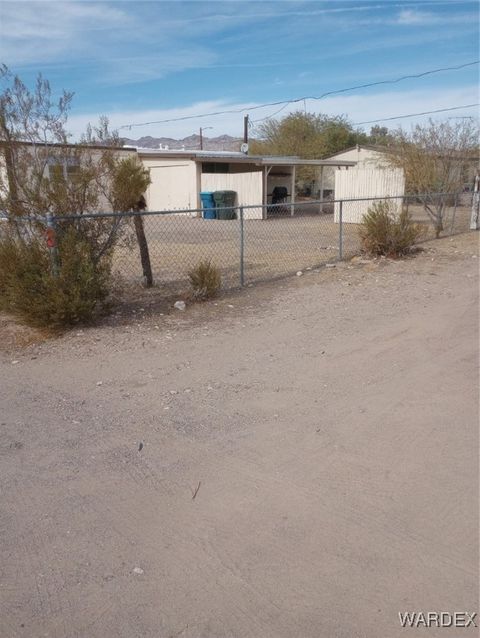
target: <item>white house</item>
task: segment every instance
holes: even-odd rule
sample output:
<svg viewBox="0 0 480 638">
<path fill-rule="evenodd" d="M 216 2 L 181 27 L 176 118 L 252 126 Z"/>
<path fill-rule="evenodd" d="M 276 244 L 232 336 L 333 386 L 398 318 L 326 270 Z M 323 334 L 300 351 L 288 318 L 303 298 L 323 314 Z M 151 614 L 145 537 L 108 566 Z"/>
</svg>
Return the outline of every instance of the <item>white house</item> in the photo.
<svg viewBox="0 0 480 638">
<path fill-rule="evenodd" d="M 149 149 L 127 146 L 112 149 L 119 158 L 136 156 L 149 171 L 151 183 L 145 194 L 147 209 L 151 211 L 201 210 L 201 193 L 223 190 L 233 191 L 237 194 L 235 205 L 246 207 L 244 214 L 247 219 L 263 219 L 266 215 L 266 206 L 272 202 L 272 195 L 275 187 L 282 187 L 287 195 L 285 201 L 294 215 L 296 172 L 299 166 L 315 167 L 320 176 L 316 198 L 323 199 L 323 175 L 326 169 L 341 168 L 346 170 L 355 166 L 355 162 L 347 160 L 307 160 L 296 157 L 277 157 L 251 156 L 238 152 Z M 17 150 L 33 163 L 38 157 L 43 162 L 45 175 L 60 171 L 67 180 L 74 179 L 77 166 L 78 153 L 90 152 L 94 161 L 96 157 L 100 158 L 104 147 L 66 144 L 53 144 L 37 145 L 19 142 Z M 8 190 L 9 186 L 4 155 L 0 149 L 0 192 L 2 185 Z M 99 204 L 99 210 L 109 210 L 108 202 L 102 200 Z"/>
<path fill-rule="evenodd" d="M 353 167 L 356 163 L 346 160 L 306 160 L 295 157 L 275 157 L 249 156 L 242 153 L 228 152 L 160 150 L 137 148 L 138 156 L 146 168 L 150 169 L 151 184 L 146 194 L 147 207 L 149 211 L 201 209 L 200 193 L 222 190 L 228 190 L 237 192 L 237 205 L 256 207 L 245 209 L 245 218 L 262 219 L 265 215 L 265 209 L 260 206 L 271 202 L 273 189 L 277 186 L 286 188 L 288 195 L 288 204 L 295 204 L 296 167 L 308 165 L 317 167 L 322 175 L 325 168 Z"/>
</svg>

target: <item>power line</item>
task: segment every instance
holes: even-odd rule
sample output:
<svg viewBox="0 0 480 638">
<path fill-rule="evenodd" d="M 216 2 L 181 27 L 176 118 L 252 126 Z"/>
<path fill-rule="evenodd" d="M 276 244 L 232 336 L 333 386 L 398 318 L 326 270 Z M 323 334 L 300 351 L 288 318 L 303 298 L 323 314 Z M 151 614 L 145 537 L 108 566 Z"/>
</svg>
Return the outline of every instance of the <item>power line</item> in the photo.
<svg viewBox="0 0 480 638">
<path fill-rule="evenodd" d="M 395 84 L 410 79 L 416 79 L 441 72 L 459 70 L 471 66 L 479 64 L 480 60 L 470 62 L 455 66 L 438 68 L 425 71 L 417 74 L 405 75 L 397 78 L 358 85 L 326 92 L 318 96 L 305 96 L 293 99 L 273 102 L 257 105 L 246 108 L 232 109 L 166 119 L 139 123 L 132 123 L 120 126 L 118 130 L 144 126 L 155 124 L 161 124 L 222 115 L 248 112 L 271 106 L 273 107 L 284 105 L 293 104 L 307 100 L 320 100 L 329 96 L 343 93 L 354 90 L 389 84 Z"/>
<path fill-rule="evenodd" d="M 252 120 L 252 125 L 266 120 L 270 119 L 274 117 L 284 110 L 289 104 L 289 102 L 287 102 L 279 109 L 267 116 L 263 118 L 256 120 Z"/>
<path fill-rule="evenodd" d="M 351 126 L 358 126 L 362 125 L 394 120 L 412 117 L 444 112 L 462 109 L 475 107 L 480 105 L 480 103 L 471 104 L 441 109 L 439 109 L 423 112 L 396 116 L 361 122 L 355 123 Z"/>
<path fill-rule="evenodd" d="M 460 69 L 478 64 L 479 64 L 479 60 L 456 66 L 439 68 L 412 75 L 407 75 L 394 79 L 381 81 L 359 85 L 327 92 L 317 97 L 311 96 L 292 100 L 286 103 L 286 105 L 304 100 L 319 100 L 329 96 L 344 93 L 353 90 L 388 84 L 395 84 L 408 79 L 416 79 L 441 72 Z M 253 122 L 254 123 L 263 121 L 272 117 L 272 115 Z"/>
</svg>

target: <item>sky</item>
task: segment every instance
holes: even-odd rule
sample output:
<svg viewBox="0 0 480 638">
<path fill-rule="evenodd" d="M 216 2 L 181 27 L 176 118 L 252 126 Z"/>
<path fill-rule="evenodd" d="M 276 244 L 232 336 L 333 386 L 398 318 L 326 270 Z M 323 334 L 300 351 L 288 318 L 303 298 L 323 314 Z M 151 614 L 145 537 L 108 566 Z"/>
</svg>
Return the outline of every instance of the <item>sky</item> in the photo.
<svg viewBox="0 0 480 638">
<path fill-rule="evenodd" d="M 206 137 L 243 134 L 243 115 L 249 114 L 252 135 L 264 118 L 275 116 L 279 118 L 295 110 L 346 116 L 355 123 L 479 102 L 479 65 L 400 82 L 350 91 L 318 100 L 310 99 L 293 104 L 255 108 L 266 103 L 318 96 L 327 92 L 471 62 L 479 59 L 479 6 L 477 1 L 443 0 L 362 0 L 188 1 L 129 1 L 101 2 L 82 0 L 60 1 L 0 1 L 0 59 L 30 87 L 39 73 L 49 80 L 54 94 L 64 89 L 75 93 L 67 127 L 75 138 L 102 114 L 125 136 L 135 138 L 146 135 L 181 138 L 197 133 L 202 126 Z M 141 126 L 136 124 L 206 114 L 227 110 L 240 112 Z M 478 116 L 478 107 L 439 114 L 435 118 Z M 425 116 L 381 123 L 394 128 L 425 120 Z M 371 124 L 360 127 L 368 132 Z"/>
</svg>

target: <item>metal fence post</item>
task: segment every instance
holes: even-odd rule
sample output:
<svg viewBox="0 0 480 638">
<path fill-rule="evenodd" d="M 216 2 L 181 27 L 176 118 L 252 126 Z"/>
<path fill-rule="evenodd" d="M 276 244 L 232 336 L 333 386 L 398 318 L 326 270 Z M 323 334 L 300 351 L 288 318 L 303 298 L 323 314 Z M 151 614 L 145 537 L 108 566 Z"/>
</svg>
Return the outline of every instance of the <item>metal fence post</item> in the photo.
<svg viewBox="0 0 480 638">
<path fill-rule="evenodd" d="M 343 200 L 340 200 L 339 205 L 339 260 L 343 260 Z"/>
<path fill-rule="evenodd" d="M 243 288 L 244 284 L 244 210 L 242 205 L 239 209 L 240 231 L 240 284 Z"/>
<path fill-rule="evenodd" d="M 452 215 L 451 223 L 450 228 L 450 235 L 454 234 L 454 230 L 455 220 L 458 203 L 458 193 L 456 192 L 454 196 L 454 207 Z"/>
<path fill-rule="evenodd" d="M 55 219 L 51 213 L 47 213 L 46 218 L 47 229 L 46 230 L 46 241 L 49 252 L 50 257 L 51 269 L 53 276 L 57 277 L 59 274 L 59 266 L 58 251 Z"/>
<path fill-rule="evenodd" d="M 480 184 L 476 183 L 476 188 L 478 184 L 479 190 L 473 192 L 472 200 L 472 204 L 470 224 L 470 230 L 480 230 Z"/>
</svg>

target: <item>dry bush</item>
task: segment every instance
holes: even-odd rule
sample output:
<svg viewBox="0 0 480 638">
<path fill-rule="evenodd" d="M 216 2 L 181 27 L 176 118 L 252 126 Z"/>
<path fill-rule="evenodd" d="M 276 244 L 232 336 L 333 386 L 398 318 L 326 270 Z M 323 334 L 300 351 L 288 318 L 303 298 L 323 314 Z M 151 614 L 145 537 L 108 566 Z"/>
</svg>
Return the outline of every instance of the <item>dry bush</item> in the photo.
<svg viewBox="0 0 480 638">
<path fill-rule="evenodd" d="M 221 286 L 221 277 L 219 269 L 208 260 L 201 262 L 189 272 L 189 278 L 192 289 L 192 298 L 196 300 L 204 300 L 215 296 L 218 292 Z"/>
<path fill-rule="evenodd" d="M 107 254 L 99 261 L 93 256 L 91 245 L 71 226 L 60 238 L 58 249 L 58 275 L 53 274 L 48 250 L 43 237 L 37 233 L 22 237 L 12 233 L 3 233 L 0 239 L 0 308 L 16 316 L 25 323 L 32 326 L 57 329 L 90 320 L 105 304 L 108 294 L 110 282 L 110 258 Z"/>
<path fill-rule="evenodd" d="M 359 232 L 363 251 L 369 255 L 374 256 L 400 257 L 410 252 L 415 243 L 425 235 L 425 228 L 413 222 L 407 208 L 402 208 L 401 213 L 397 213 L 395 204 L 387 201 L 374 202 L 363 217 Z"/>
</svg>

